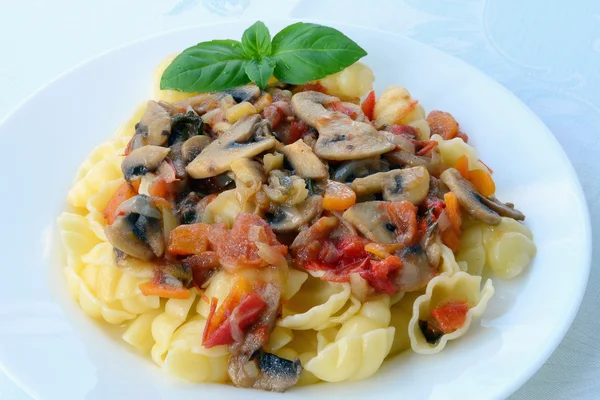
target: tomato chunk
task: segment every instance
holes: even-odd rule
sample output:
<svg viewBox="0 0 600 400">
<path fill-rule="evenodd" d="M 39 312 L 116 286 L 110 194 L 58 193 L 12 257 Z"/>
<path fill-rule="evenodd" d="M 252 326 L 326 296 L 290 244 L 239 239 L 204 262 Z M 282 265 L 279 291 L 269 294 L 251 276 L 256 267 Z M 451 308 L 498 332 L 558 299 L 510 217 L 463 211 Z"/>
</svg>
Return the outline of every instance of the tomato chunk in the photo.
<svg viewBox="0 0 600 400">
<path fill-rule="evenodd" d="M 245 267 L 258 268 L 267 266 L 268 264 L 264 259 L 259 256 L 258 251 L 257 242 L 265 243 L 284 256 L 287 255 L 287 246 L 281 244 L 277 239 L 273 231 L 266 221 L 254 214 L 246 213 L 240 213 L 236 218 L 231 229 L 222 224 L 212 224 L 208 239 L 213 249 L 216 253 L 222 266 L 226 269 L 232 272 Z"/>
<path fill-rule="evenodd" d="M 375 91 L 371 90 L 363 102 L 361 106 L 362 111 L 369 120 L 373 120 L 374 112 L 374 108 L 376 100 L 375 95 Z"/>
<path fill-rule="evenodd" d="M 444 140 L 448 140 L 456 137 L 459 131 L 459 126 L 457 122 L 454 118 L 450 113 L 435 110 L 431 111 L 427 117 L 427 122 L 429 126 L 431 131 L 431 135 L 439 134 Z"/>
<path fill-rule="evenodd" d="M 168 246 L 168 251 L 173 254 L 180 255 L 185 255 L 200 254 L 206 251 L 208 247 L 208 236 L 210 229 L 210 225 L 201 223 L 197 223 L 177 226 L 170 234 Z"/>
<path fill-rule="evenodd" d="M 441 330 L 443 332 L 447 334 L 455 331 L 464 325 L 469 307 L 468 302 L 451 302 L 438 307 L 431 311 L 431 315 Z"/>
</svg>

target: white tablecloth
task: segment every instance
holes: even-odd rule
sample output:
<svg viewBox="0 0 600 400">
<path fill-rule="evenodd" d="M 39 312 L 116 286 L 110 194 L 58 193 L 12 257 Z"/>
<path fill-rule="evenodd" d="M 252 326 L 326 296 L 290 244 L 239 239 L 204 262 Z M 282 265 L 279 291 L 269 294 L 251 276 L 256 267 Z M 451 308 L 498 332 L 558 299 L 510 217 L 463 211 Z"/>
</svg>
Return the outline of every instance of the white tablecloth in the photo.
<svg viewBox="0 0 600 400">
<path fill-rule="evenodd" d="M 566 151 L 582 182 L 590 208 L 594 231 L 600 231 L 600 132 L 600 0 L 454 0 L 342 0 L 95 0 L 4 0 L 0 5 L 0 120 L 40 86 L 81 61 L 117 46 L 153 34 L 199 24 L 240 18 L 252 20 L 284 17 L 320 19 L 380 28 L 400 33 L 459 57 L 496 79 L 523 100 L 548 126 Z M 600 260 L 598 246 L 594 254 L 589 286 L 576 320 L 560 346 L 539 372 L 510 399 L 600 399 L 600 270 L 594 267 Z M 0 400 L 27 399 L 26 394 L 6 376 L 0 373 Z M 570 266 L 564 265 L 566 280 Z M 593 245 L 600 245 L 597 233 Z"/>
</svg>

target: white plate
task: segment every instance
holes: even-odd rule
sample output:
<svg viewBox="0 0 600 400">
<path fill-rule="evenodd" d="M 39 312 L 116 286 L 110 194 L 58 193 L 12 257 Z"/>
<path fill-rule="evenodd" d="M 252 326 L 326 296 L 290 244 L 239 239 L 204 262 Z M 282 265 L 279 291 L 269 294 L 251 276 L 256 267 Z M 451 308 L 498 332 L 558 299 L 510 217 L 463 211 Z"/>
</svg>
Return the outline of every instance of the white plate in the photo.
<svg viewBox="0 0 600 400">
<path fill-rule="evenodd" d="M 66 73 L 30 98 L 0 126 L 0 135 L 5 153 L 2 170 L 0 250 L 3 257 L 3 283 L 0 292 L 0 361 L 4 370 L 35 398 L 102 399 L 110 398 L 177 399 L 216 398 L 221 396 L 258 399 L 277 395 L 219 385 L 192 385 L 167 376 L 147 360 L 130 351 L 123 342 L 106 334 L 99 324 L 88 319 L 68 296 L 59 264 L 52 255 L 58 243 L 54 235 L 56 217 L 61 211 L 76 169 L 94 146 L 109 138 L 139 102 L 150 97 L 153 70 L 162 58 L 199 41 L 220 38 L 238 38 L 249 23 L 230 23 L 184 30 L 158 36 L 106 53 Z M 453 113 L 485 162 L 494 169 L 499 199 L 515 202 L 527 216 L 539 253 L 527 274 L 510 282 L 495 281 L 496 293 L 481 323 L 462 339 L 449 345 L 440 355 L 426 356 L 407 353 L 387 362 L 373 378 L 359 382 L 295 388 L 283 396 L 288 399 L 326 396 L 345 398 L 480 399 L 505 398 L 527 380 L 551 354 L 572 322 L 585 289 L 591 257 L 591 237 L 588 214 L 582 191 L 570 163 L 549 131 L 517 98 L 488 77 L 460 61 L 424 45 L 383 32 L 352 27 L 337 26 L 370 52 L 364 61 L 375 70 L 377 91 L 394 84 L 405 85 L 427 110 L 440 109 Z M 269 25 L 273 33 L 293 21 L 280 21 Z"/>
</svg>

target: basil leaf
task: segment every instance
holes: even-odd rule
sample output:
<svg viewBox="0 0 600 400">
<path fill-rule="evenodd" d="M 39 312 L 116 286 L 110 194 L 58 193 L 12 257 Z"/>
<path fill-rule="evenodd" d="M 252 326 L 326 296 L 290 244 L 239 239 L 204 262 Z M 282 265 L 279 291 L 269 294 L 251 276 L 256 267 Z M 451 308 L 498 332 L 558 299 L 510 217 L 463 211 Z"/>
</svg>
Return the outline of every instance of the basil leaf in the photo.
<svg viewBox="0 0 600 400">
<path fill-rule="evenodd" d="M 163 73 L 160 84 L 161 89 L 172 89 L 184 92 L 201 92 L 218 91 L 240 86 L 248 83 L 249 79 L 245 71 L 245 66 L 248 59 L 243 50 L 241 43 L 233 40 L 215 40 L 207 42 L 202 42 L 185 50 L 175 58 Z"/>
<path fill-rule="evenodd" d="M 258 21 L 244 31 L 242 38 L 242 46 L 244 51 L 248 58 L 254 58 L 261 55 L 270 55 L 271 51 L 271 37 L 268 29 L 263 22 Z"/>
<path fill-rule="evenodd" d="M 247 62 L 245 69 L 246 74 L 247 74 L 251 81 L 255 83 L 260 89 L 264 89 L 273 73 L 275 66 L 275 62 L 272 60 L 267 58 L 263 58 L 259 60 L 251 60 Z"/>
<path fill-rule="evenodd" d="M 285 28 L 275 35 L 272 42 L 272 57 L 276 63 L 274 73 L 275 77 L 281 81 L 293 84 L 302 84 L 312 80 L 318 79 L 342 70 L 367 54 L 366 51 L 342 33 L 335 29 L 315 24 L 298 22 Z"/>
</svg>

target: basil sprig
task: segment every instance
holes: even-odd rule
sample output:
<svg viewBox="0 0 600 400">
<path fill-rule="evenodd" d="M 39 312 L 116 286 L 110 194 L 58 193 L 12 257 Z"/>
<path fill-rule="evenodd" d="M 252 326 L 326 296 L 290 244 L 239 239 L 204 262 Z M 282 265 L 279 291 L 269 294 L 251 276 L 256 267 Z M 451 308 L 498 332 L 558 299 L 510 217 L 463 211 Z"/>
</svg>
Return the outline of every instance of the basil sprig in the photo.
<svg viewBox="0 0 600 400">
<path fill-rule="evenodd" d="M 216 40 L 200 43 L 185 50 L 174 59 L 161 76 L 161 89 L 172 89 L 184 92 L 204 92 L 225 90 L 253 82 L 262 89 L 273 75 L 280 81 L 292 84 L 301 84 L 324 77 L 342 70 L 367 54 L 360 46 L 336 29 L 316 24 L 299 22 L 288 26 L 275 35 L 272 40 L 268 29 L 263 22 L 257 21 L 244 32 L 241 42 L 233 40 Z"/>
</svg>

